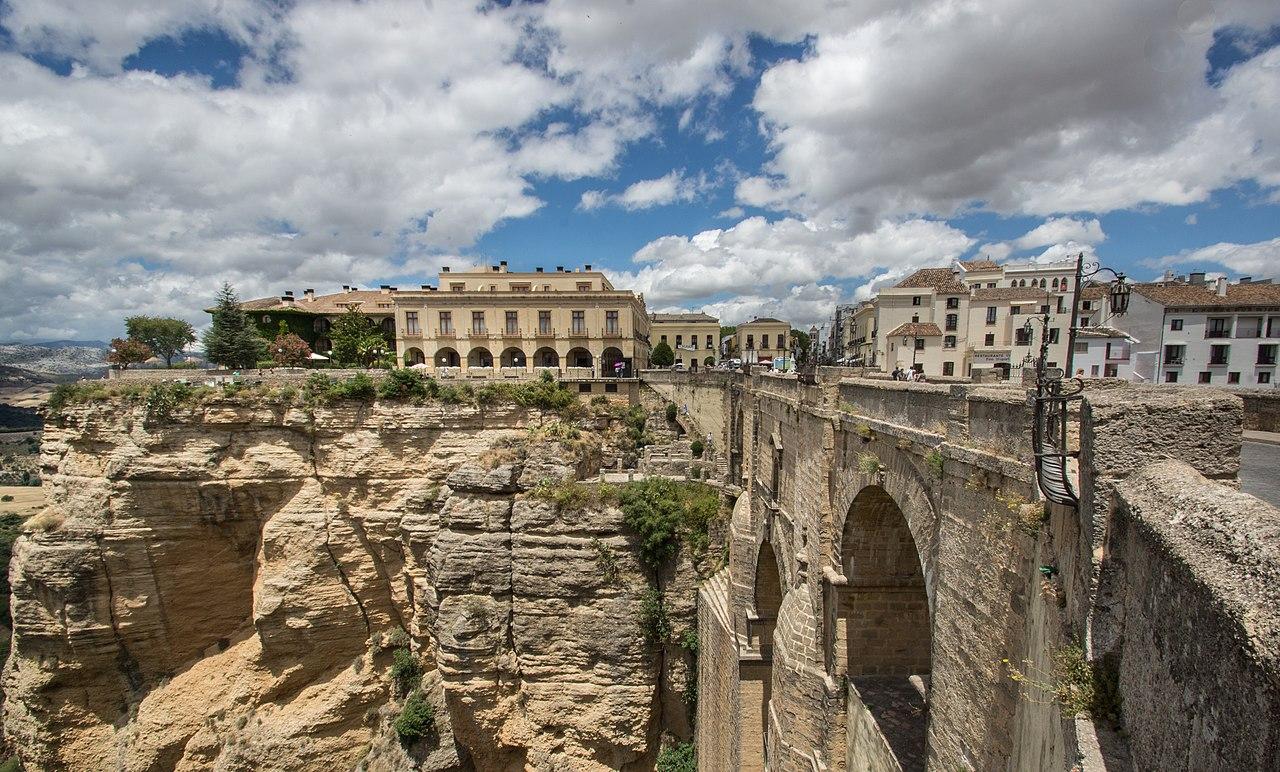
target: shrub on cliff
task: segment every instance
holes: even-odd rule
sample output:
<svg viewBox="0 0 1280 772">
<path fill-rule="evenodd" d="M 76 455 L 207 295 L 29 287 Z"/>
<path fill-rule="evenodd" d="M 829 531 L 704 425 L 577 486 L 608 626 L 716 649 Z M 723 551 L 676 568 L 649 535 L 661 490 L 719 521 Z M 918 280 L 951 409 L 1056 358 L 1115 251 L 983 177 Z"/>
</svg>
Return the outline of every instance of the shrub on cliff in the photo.
<svg viewBox="0 0 1280 772">
<path fill-rule="evenodd" d="M 400 400 L 425 399 L 430 395 L 429 380 L 418 372 L 410 369 L 396 369 L 389 372 L 383 380 L 378 384 L 378 397 L 382 399 L 396 399 Z M 434 386 L 433 380 L 430 385 Z"/>
<path fill-rule="evenodd" d="M 673 403 L 667 403 L 665 410 L 666 420 L 673 423 L 676 421 L 678 413 L 677 406 Z"/>
<path fill-rule="evenodd" d="M 420 690 L 414 690 L 407 698 L 399 716 L 395 719 L 393 727 L 402 743 L 409 744 L 426 739 L 434 739 L 436 735 L 435 716 L 434 708 L 425 698 Z"/>
<path fill-rule="evenodd" d="M 628 483 L 622 487 L 619 498 L 625 525 L 639 537 L 641 558 L 650 567 L 656 569 L 676 554 L 681 536 L 689 544 L 695 556 L 704 553 L 709 542 L 708 529 L 719 508 L 719 499 L 714 489 L 699 483 L 683 483 L 661 478 L 654 478 L 643 481 Z"/>
<path fill-rule="evenodd" d="M 399 693 L 405 693 L 416 687 L 421 676 L 421 668 L 413 654 L 407 647 L 394 649 L 393 656 L 393 662 L 390 673 Z"/>
<path fill-rule="evenodd" d="M 645 640 L 648 644 L 657 644 L 666 642 L 670 638 L 672 631 L 672 626 L 666 610 L 665 599 L 661 591 L 656 587 L 649 587 L 642 593 L 639 617 L 639 624 Z"/>
<path fill-rule="evenodd" d="M 696 772 L 697 768 L 695 746 L 691 741 L 667 746 L 660 751 L 657 759 L 655 768 L 656 772 Z"/>
<path fill-rule="evenodd" d="M 705 446 L 702 440 L 694 440 L 691 444 L 691 453 L 696 458 L 701 458 L 705 449 Z"/>
</svg>

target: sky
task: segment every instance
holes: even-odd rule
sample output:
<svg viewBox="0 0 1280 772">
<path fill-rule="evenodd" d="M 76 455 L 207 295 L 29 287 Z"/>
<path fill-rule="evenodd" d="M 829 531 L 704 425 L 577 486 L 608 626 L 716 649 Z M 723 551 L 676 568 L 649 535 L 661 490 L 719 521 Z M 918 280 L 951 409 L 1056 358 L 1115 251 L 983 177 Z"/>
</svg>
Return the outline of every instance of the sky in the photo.
<svg viewBox="0 0 1280 772">
<path fill-rule="evenodd" d="M 1280 278 L 1280 6 L 1271 0 L 1140 0 L 1046 3 L 1036 0 L 699 0 L 550 0 L 541 3 L 432 0 L 0 0 L 0 340 L 102 339 L 121 334 L 123 316 L 139 313 L 179 316 L 203 327 L 215 289 L 229 281 L 243 298 L 434 281 L 437 270 L 508 261 L 513 270 L 591 264 L 644 295 L 650 309 L 706 311 L 731 324 L 767 314 L 804 327 L 922 267 L 985 256 L 1002 261 L 1051 260 L 1081 252 L 1142 281 L 1169 269 Z"/>
</svg>

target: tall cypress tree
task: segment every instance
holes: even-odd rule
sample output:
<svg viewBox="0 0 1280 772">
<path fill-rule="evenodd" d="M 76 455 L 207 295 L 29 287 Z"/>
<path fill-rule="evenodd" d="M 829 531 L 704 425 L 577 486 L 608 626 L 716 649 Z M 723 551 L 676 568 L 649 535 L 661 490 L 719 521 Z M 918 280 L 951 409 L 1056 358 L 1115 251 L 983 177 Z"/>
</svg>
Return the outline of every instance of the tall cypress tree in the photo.
<svg viewBox="0 0 1280 772">
<path fill-rule="evenodd" d="M 203 338 L 206 354 L 209 360 L 230 369 L 252 368 L 266 353 L 266 342 L 258 333 L 241 307 L 238 297 L 229 283 L 224 283 L 216 298 L 216 305 L 212 313 L 212 325 Z"/>
</svg>

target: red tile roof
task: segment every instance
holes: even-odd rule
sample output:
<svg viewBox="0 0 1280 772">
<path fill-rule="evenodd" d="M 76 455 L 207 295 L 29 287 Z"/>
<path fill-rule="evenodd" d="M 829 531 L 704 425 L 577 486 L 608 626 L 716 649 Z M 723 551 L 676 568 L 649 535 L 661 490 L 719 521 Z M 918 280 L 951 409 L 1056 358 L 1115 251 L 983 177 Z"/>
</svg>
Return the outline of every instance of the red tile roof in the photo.
<svg viewBox="0 0 1280 772">
<path fill-rule="evenodd" d="M 941 336 L 943 331 L 934 323 L 908 322 L 900 325 L 892 331 L 888 333 L 888 337 L 902 336 L 915 337 L 926 337 Z"/>
<path fill-rule="evenodd" d="M 950 268 L 928 268 L 918 270 L 894 286 L 901 288 L 931 288 L 942 294 L 967 294 L 969 289 L 966 285 L 956 280 Z"/>
<path fill-rule="evenodd" d="M 997 270 L 1001 267 L 991 259 L 983 259 L 959 262 L 966 271 L 982 271 Z"/>
<path fill-rule="evenodd" d="M 1219 296 L 1213 283 L 1198 285 L 1178 283 L 1133 284 L 1131 290 L 1165 306 L 1180 307 L 1223 307 L 1280 306 L 1280 285 L 1255 283 L 1245 284 L 1228 284 L 1225 296 Z"/>
</svg>

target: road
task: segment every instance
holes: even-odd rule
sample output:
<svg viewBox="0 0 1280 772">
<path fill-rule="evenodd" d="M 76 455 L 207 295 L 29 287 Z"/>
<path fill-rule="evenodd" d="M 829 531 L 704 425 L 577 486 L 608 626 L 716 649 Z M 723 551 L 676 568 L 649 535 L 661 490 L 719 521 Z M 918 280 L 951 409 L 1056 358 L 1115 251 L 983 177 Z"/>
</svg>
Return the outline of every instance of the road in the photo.
<svg viewBox="0 0 1280 772">
<path fill-rule="evenodd" d="M 1239 475 L 1242 490 L 1268 502 L 1274 506 L 1280 507 L 1280 445 L 1259 442 L 1245 441 L 1242 445 L 1241 470 Z"/>
</svg>

